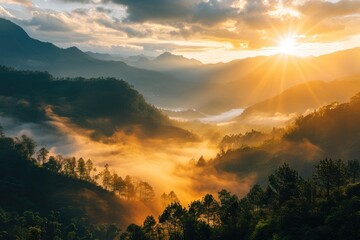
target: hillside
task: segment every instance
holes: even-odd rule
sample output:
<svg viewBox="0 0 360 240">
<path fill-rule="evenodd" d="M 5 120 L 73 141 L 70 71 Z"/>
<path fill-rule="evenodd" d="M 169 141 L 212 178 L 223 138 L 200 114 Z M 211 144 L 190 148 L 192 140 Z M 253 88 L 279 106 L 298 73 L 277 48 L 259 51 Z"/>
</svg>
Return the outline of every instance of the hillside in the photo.
<svg viewBox="0 0 360 240">
<path fill-rule="evenodd" d="M 278 165 L 287 162 L 296 168 L 300 173 L 306 177 L 313 169 L 312 165 L 314 161 L 328 157 L 346 160 L 353 159 L 357 159 L 360 154 L 358 144 L 360 141 L 360 127 L 358 123 L 360 122 L 360 97 L 358 93 L 347 103 L 327 105 L 306 116 L 299 117 L 294 124 L 288 125 L 284 132 L 279 137 L 270 132 L 267 136 L 262 134 L 262 140 L 250 145 L 244 145 L 236 149 L 230 149 L 220 152 L 217 157 L 209 161 L 208 166 L 213 167 L 220 172 L 234 173 L 241 181 L 245 181 L 250 177 L 254 178 L 256 182 L 262 183 L 266 180 L 266 176 Z M 227 142 L 228 146 L 237 142 L 232 142 L 230 137 Z"/>
<path fill-rule="evenodd" d="M 193 135 L 183 130 L 173 126 L 171 122 L 168 118 L 161 114 L 159 110 L 145 102 L 144 98 L 126 82 L 114 79 L 54 79 L 51 75 L 41 72 L 18 71 L 4 67 L 0 67 L 0 111 L 2 115 L 12 117 L 24 122 L 30 122 L 41 123 L 51 120 L 52 115 L 68 119 L 73 123 L 82 128 L 88 129 L 93 131 L 93 137 L 98 138 L 104 136 L 111 136 L 118 131 L 123 131 L 130 135 L 134 134 L 139 137 L 191 139 Z"/>
<path fill-rule="evenodd" d="M 339 158 L 346 159 L 355 159 L 360 155 L 360 151 L 358 144 L 360 141 L 360 127 L 358 123 L 360 122 L 360 93 L 351 98 L 351 102 L 339 104 L 336 103 L 325 106 L 319 109 L 315 112 L 304 117 L 299 118 L 294 125 L 285 136 L 285 139 L 297 143 L 304 141 L 308 141 L 317 146 L 329 155 Z"/>
<path fill-rule="evenodd" d="M 132 201 L 121 199 L 113 192 L 107 190 L 92 181 L 83 180 L 50 169 L 50 159 L 41 165 L 34 157 L 36 143 L 31 139 L 25 136 L 18 138 L 11 138 L 4 136 L 0 125 L 0 172 L 0 190 L 7 196 L 0 198 L 0 239 L 17 239 L 16 236 L 21 239 L 74 239 L 69 236 L 86 239 L 112 239 L 119 233 L 119 227 L 124 228 L 131 222 L 138 222 L 139 215 L 143 218 L 152 213 L 154 205 L 150 202 Z M 31 232 L 35 229 L 42 238 L 29 238 Z M 62 159 L 59 163 L 62 170 L 67 170 L 66 159 Z"/>
<path fill-rule="evenodd" d="M 240 121 L 253 118 L 258 115 L 267 116 L 274 116 L 277 114 L 302 114 L 307 111 L 311 111 L 333 102 L 344 102 L 349 101 L 350 98 L 360 91 L 360 75 L 358 76 L 349 77 L 329 82 L 319 81 L 312 81 L 300 84 L 290 88 L 272 98 L 266 100 L 255 104 L 245 109 L 243 113 L 238 117 L 233 120 Z"/>
</svg>

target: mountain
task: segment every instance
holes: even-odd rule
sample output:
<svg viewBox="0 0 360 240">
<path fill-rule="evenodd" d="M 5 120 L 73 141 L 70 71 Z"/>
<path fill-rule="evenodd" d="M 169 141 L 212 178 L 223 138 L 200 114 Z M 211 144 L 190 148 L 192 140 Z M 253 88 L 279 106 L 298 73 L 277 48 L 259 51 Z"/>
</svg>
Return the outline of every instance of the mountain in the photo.
<svg viewBox="0 0 360 240">
<path fill-rule="evenodd" d="M 299 143 L 306 141 L 317 146 L 329 156 L 333 156 L 334 158 L 349 159 L 357 159 L 360 153 L 358 145 L 360 141 L 360 125 L 358 124 L 360 120 L 360 93 L 359 93 L 352 97 L 350 101 L 345 103 L 335 103 L 325 106 L 306 116 L 298 118 L 294 125 L 284 137 L 284 139 L 292 142 Z"/>
<path fill-rule="evenodd" d="M 311 81 L 297 85 L 288 89 L 272 98 L 266 100 L 255 104 L 249 107 L 238 117 L 233 120 L 242 121 L 253 118 L 259 115 L 264 116 L 274 116 L 277 114 L 286 114 L 286 115 L 294 113 L 298 114 L 302 114 L 307 111 L 311 111 L 333 102 L 346 102 L 353 96 L 360 91 L 360 75 L 356 76 L 344 78 L 329 82 L 319 81 Z"/>
<path fill-rule="evenodd" d="M 143 94 L 146 100 L 158 106 L 165 108 L 174 108 L 195 109 L 206 114 L 214 115 L 237 108 L 244 108 L 273 97 L 293 86 L 310 81 L 318 80 L 329 81 L 339 78 L 359 73 L 360 48 L 350 49 L 317 57 L 311 57 L 303 58 L 281 54 L 270 56 L 262 56 L 233 61 L 228 63 L 210 64 L 203 64 L 196 60 L 174 55 L 170 53 L 165 53 L 152 60 L 148 60 L 142 57 L 137 58 L 132 64 L 128 59 L 127 64 L 121 61 L 103 60 L 96 59 L 82 52 L 76 48 L 61 49 L 50 43 L 45 43 L 31 38 L 18 26 L 1 18 L 0 23 L 0 64 L 23 69 L 47 71 L 55 76 L 72 77 L 82 76 L 87 77 L 115 77 L 127 81 Z M 96 56 L 107 60 L 108 55 Z"/>
<path fill-rule="evenodd" d="M 171 70 L 189 68 L 197 68 L 202 66 L 203 65 L 200 61 L 193 59 L 189 59 L 179 55 L 175 55 L 171 53 L 167 52 L 164 53 L 160 55 L 149 63 L 149 67 L 154 68 L 152 69 L 165 70 L 170 71 Z"/>
<path fill-rule="evenodd" d="M 142 54 L 138 55 L 125 57 L 125 56 L 114 54 L 116 55 L 104 53 L 98 53 L 89 51 L 85 52 L 85 53 L 93 58 L 100 60 L 109 61 L 121 61 L 129 65 L 144 62 L 151 61 L 149 60 L 153 58 Z"/>
<path fill-rule="evenodd" d="M 225 64 L 221 64 L 207 65 L 200 78 L 207 79 L 191 91 L 200 93 L 195 95 L 191 93 L 187 96 L 193 101 L 199 103 L 198 110 L 208 113 L 213 110 L 224 111 L 232 108 L 247 107 L 275 96 L 292 86 L 310 81 L 318 80 L 329 81 L 346 76 L 354 75 L 360 73 L 360 62 L 356 59 L 360 59 L 360 48 L 355 48 L 317 57 L 309 57 L 303 58 L 280 54 L 272 56 L 262 56 L 240 60 L 236 60 Z"/>
<path fill-rule="evenodd" d="M 119 61 L 105 61 L 96 59 L 74 47 L 66 49 L 59 48 L 52 44 L 43 42 L 30 38 L 26 32 L 19 26 L 5 19 L 0 19 L 0 64 L 24 70 L 28 70 L 47 71 L 57 77 L 110 77 L 114 77 L 125 80 L 132 85 L 144 95 L 146 99 L 155 104 L 160 104 L 166 102 L 170 104 L 171 100 L 163 101 L 163 99 L 169 99 L 177 96 L 179 92 L 185 91 L 186 87 L 175 79 L 169 75 L 153 71 L 140 69 L 131 66 Z"/>
<path fill-rule="evenodd" d="M 146 102 L 143 97 L 126 82 L 112 78 L 104 79 L 85 79 L 81 78 L 75 79 L 55 79 L 47 73 L 41 72 L 19 71 L 0 66 L 0 114 L 17 119 L 23 122 L 44 123 L 51 120 L 54 115 L 58 117 L 67 119 L 81 128 L 87 129 L 91 130 L 93 138 L 110 137 L 117 132 L 122 131 L 128 135 L 135 135 L 139 137 L 164 138 L 191 139 L 193 135 L 188 132 L 177 127 L 173 126 L 172 122 L 157 109 Z"/>
<path fill-rule="evenodd" d="M 274 131 L 269 133 L 268 136 L 262 134 L 262 139 L 255 144 L 253 143 L 240 146 L 236 144 L 239 137 L 235 136 L 226 137 L 226 146 L 234 144 L 239 147 L 236 149 L 224 149 L 214 160 L 209 160 L 208 165 L 213 167 L 220 172 L 226 172 L 236 174 L 240 181 L 248 181 L 250 178 L 259 183 L 264 183 L 268 174 L 278 166 L 285 162 L 297 169 L 303 176 L 309 176 L 313 168 L 313 163 L 325 158 L 340 159 L 345 161 L 358 158 L 360 151 L 358 146 L 360 141 L 360 93 L 358 93 L 348 102 L 340 104 L 331 104 L 320 108 L 308 115 L 298 117 L 294 123 L 287 125 L 285 129 L 278 131 L 281 135 L 274 135 Z"/>
</svg>

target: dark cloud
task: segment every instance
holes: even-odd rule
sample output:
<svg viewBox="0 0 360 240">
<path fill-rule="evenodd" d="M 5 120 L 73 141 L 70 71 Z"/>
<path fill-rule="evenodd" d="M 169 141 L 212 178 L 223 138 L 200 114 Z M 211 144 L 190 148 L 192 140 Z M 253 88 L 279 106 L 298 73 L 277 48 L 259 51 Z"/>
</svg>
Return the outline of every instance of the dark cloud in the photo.
<svg viewBox="0 0 360 240">
<path fill-rule="evenodd" d="M 205 25 L 215 25 L 224 21 L 231 17 L 234 17 L 236 13 L 234 8 L 232 8 L 228 5 L 224 4 L 222 2 L 215 0 L 210 0 L 207 2 L 201 2 L 196 5 L 194 11 L 193 19 L 191 19 L 195 22 L 198 22 Z"/>
<path fill-rule="evenodd" d="M 112 10 L 107 8 L 101 7 L 97 7 L 96 9 L 97 11 L 102 13 L 111 14 L 112 12 Z"/>
<path fill-rule="evenodd" d="M 190 0 L 151 0 L 153 1 L 145 0 L 113 0 L 110 2 L 123 5 L 127 7 L 127 11 L 128 15 L 127 20 L 136 22 L 155 21 L 160 21 L 162 22 L 170 20 L 174 20 L 190 18 L 193 11 L 195 5 L 194 1 Z M 105 0 L 105 2 L 109 2 L 111 0 Z"/>
</svg>

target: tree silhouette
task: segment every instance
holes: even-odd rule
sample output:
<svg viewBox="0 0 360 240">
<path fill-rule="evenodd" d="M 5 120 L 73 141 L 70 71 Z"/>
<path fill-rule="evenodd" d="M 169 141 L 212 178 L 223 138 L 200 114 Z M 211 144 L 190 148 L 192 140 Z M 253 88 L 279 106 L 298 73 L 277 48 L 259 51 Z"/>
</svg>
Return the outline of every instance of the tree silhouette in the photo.
<svg viewBox="0 0 360 240">
<path fill-rule="evenodd" d="M 349 160 L 347 165 L 349 176 L 351 179 L 352 183 L 356 183 L 358 180 L 360 176 L 360 164 L 358 160 Z"/>
<path fill-rule="evenodd" d="M 293 169 L 291 169 L 287 163 L 284 163 L 283 165 L 276 170 L 275 169 L 275 173 L 270 175 L 268 179 L 269 179 L 269 186 L 272 191 L 273 195 L 275 198 L 278 206 L 282 205 L 285 201 L 289 200 L 290 198 L 298 196 L 299 192 L 300 182 L 301 184 L 302 180 L 297 171 Z"/>
<path fill-rule="evenodd" d="M 40 165 L 43 165 L 47 159 L 47 158 L 49 151 L 45 148 L 43 147 L 39 149 L 37 153 L 37 160 Z"/>
<path fill-rule="evenodd" d="M 345 164 L 340 160 L 332 160 L 331 158 L 328 158 L 321 160 L 318 165 L 315 166 L 314 178 L 317 184 L 321 187 L 326 189 L 326 197 L 328 201 L 330 196 L 330 192 L 333 188 L 337 187 L 337 188 L 344 184 L 345 184 L 347 176 L 347 169 Z"/>
</svg>

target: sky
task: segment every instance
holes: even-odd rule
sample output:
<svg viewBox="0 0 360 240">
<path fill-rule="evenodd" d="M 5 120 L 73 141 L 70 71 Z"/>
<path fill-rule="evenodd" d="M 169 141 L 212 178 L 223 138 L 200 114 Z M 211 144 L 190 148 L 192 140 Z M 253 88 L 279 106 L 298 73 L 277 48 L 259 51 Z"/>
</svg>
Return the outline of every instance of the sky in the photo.
<svg viewBox="0 0 360 240">
<path fill-rule="evenodd" d="M 167 51 L 190 58 L 195 58 L 205 63 L 224 62 L 254 56 L 275 54 L 280 52 L 289 53 L 301 56 L 319 55 L 344 49 L 360 46 L 360 0 L 225 0 L 0 0 L 0 17 L 6 18 L 18 24 L 26 30 L 31 37 L 44 41 L 51 42 L 61 47 L 75 46 L 85 51 L 118 54 L 126 56 L 143 54 L 151 56 L 156 56 Z"/>
</svg>

